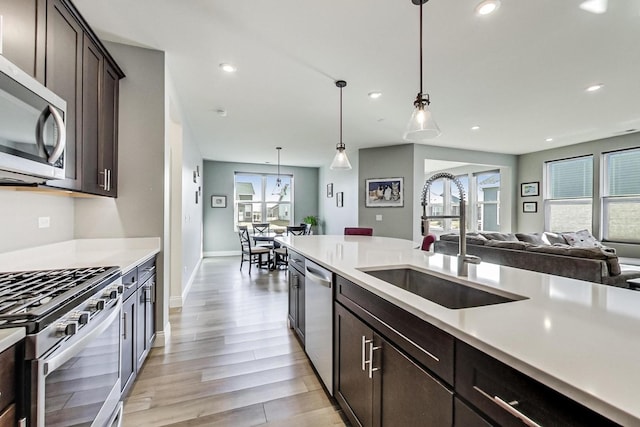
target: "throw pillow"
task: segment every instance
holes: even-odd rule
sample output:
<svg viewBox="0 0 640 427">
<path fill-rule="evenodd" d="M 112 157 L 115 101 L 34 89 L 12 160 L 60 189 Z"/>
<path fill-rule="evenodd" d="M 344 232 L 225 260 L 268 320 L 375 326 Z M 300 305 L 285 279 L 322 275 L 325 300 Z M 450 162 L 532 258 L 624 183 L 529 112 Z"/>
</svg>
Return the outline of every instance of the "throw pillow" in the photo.
<svg viewBox="0 0 640 427">
<path fill-rule="evenodd" d="M 542 237 L 544 242 L 545 240 L 549 245 L 557 244 L 567 244 L 566 240 L 565 239 L 561 233 L 544 232 Z"/>
<path fill-rule="evenodd" d="M 562 233 L 562 235 L 565 239 L 569 245 L 576 247 L 596 247 L 601 248 L 604 246 L 586 229 L 575 232 L 569 233 Z"/>
<path fill-rule="evenodd" d="M 479 233 L 488 240 L 510 241 L 518 241 L 517 237 L 513 234 L 509 233 L 487 232 L 482 232 L 484 233 Z"/>
<path fill-rule="evenodd" d="M 542 238 L 542 235 L 539 233 L 516 233 L 515 235 L 518 240 L 524 242 L 525 242 L 536 245 L 542 245 L 546 244 Z"/>
</svg>

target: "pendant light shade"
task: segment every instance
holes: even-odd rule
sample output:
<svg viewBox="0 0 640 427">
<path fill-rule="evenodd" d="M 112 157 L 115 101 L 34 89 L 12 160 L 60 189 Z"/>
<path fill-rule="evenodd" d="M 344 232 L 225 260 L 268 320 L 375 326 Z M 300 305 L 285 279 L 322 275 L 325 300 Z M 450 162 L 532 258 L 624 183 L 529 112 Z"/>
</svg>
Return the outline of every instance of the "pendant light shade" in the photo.
<svg viewBox="0 0 640 427">
<path fill-rule="evenodd" d="M 429 94 L 424 94 L 423 89 L 423 57 L 422 36 L 423 30 L 422 5 L 429 0 L 412 0 L 412 4 L 419 4 L 420 12 L 420 31 L 419 29 L 420 40 L 419 44 L 420 48 L 420 90 L 414 102 L 414 110 L 412 114 L 403 137 L 405 140 L 417 142 L 435 138 L 439 136 L 441 132 L 434 120 L 431 112 L 429 109 L 430 101 Z"/>
<path fill-rule="evenodd" d="M 340 90 L 340 142 L 336 146 L 337 151 L 335 156 L 330 166 L 330 169 L 335 170 L 348 170 L 352 169 L 352 167 L 347 156 L 346 151 L 346 147 L 342 140 L 342 89 L 348 84 L 343 80 L 339 80 L 334 83 Z"/>
</svg>

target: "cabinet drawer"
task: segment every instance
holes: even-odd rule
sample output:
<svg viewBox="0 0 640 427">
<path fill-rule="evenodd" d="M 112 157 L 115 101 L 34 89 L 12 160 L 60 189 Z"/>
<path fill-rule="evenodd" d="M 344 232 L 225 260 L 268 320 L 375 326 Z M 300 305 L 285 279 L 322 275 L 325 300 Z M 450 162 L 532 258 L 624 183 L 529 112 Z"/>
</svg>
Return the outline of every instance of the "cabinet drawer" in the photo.
<svg viewBox="0 0 640 427">
<path fill-rule="evenodd" d="M 305 258 L 301 255 L 300 254 L 289 249 L 288 251 L 289 265 L 294 267 L 295 268 L 303 274 L 304 274 L 305 268 Z"/>
<path fill-rule="evenodd" d="M 16 356 L 15 347 L 10 347 L 10 348 L 1 353 L 0 354 L 0 412 L 15 400 L 15 389 L 16 385 L 15 376 L 15 362 Z"/>
<path fill-rule="evenodd" d="M 359 316 L 404 351 L 449 384 L 453 384 L 454 376 L 454 338 L 450 335 L 427 322 L 387 301 L 365 289 L 337 275 L 336 299 Z"/>
<path fill-rule="evenodd" d="M 138 281 L 142 284 L 146 282 L 151 276 L 155 274 L 156 269 L 155 262 L 155 257 L 151 259 L 138 266 Z"/>
<path fill-rule="evenodd" d="M 138 280 L 138 268 L 134 268 L 122 276 L 122 281 L 124 288 L 123 296 L 123 300 L 125 300 L 134 293 L 137 289 L 139 281 Z"/>
<path fill-rule="evenodd" d="M 459 395 L 480 410 L 497 423 L 503 426 L 523 426 L 519 417 L 527 417 L 537 424 L 547 426 L 617 426 L 613 422 L 531 378 L 459 340 L 456 344 L 456 363 L 455 388 Z"/>
</svg>

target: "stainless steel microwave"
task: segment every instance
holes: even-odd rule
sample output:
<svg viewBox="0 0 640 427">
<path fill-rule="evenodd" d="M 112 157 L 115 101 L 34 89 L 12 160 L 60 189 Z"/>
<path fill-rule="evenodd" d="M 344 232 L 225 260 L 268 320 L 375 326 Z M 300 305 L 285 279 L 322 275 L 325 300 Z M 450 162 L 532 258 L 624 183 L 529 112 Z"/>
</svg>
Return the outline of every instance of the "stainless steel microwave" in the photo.
<svg viewBox="0 0 640 427">
<path fill-rule="evenodd" d="M 66 102 L 32 77 L 0 55 L 0 183 L 22 182 L 31 183 L 65 178 L 65 155 L 66 133 L 65 127 L 66 111 Z"/>
</svg>

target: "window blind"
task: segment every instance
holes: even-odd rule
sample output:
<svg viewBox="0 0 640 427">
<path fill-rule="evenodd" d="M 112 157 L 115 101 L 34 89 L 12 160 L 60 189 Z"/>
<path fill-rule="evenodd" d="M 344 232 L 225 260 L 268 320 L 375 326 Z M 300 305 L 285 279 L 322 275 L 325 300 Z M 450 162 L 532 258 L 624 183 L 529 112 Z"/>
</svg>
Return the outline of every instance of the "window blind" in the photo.
<svg viewBox="0 0 640 427">
<path fill-rule="evenodd" d="M 593 193 L 593 160 L 591 156 L 548 162 L 549 196 L 550 199 L 591 198 Z"/>
</svg>

